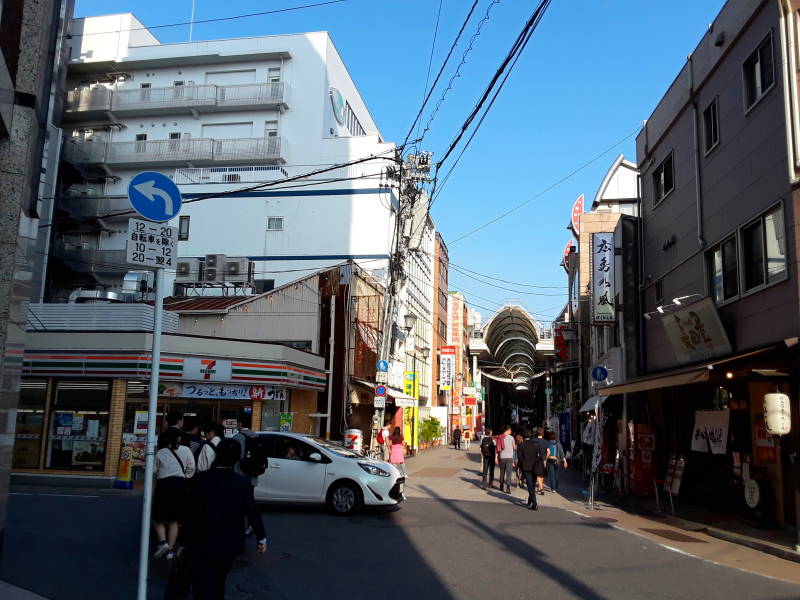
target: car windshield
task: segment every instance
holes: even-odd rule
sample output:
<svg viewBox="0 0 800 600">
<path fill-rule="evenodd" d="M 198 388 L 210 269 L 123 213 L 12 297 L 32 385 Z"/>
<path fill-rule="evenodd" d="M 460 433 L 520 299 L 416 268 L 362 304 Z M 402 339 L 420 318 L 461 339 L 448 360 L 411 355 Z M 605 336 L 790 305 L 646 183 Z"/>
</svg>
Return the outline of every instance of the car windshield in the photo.
<svg viewBox="0 0 800 600">
<path fill-rule="evenodd" d="M 314 442 L 326 450 L 345 457 L 352 458 L 363 458 L 363 456 L 326 439 L 317 437 L 311 438 Z"/>
</svg>

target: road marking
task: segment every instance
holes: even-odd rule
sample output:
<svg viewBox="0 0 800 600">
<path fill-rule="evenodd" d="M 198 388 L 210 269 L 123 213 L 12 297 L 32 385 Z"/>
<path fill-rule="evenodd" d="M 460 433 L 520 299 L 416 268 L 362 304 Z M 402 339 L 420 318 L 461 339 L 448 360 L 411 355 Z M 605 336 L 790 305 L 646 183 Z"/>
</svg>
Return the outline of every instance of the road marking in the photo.
<svg viewBox="0 0 800 600">
<path fill-rule="evenodd" d="M 38 496 L 61 497 L 91 498 L 99 498 L 99 495 L 66 494 L 48 493 L 30 493 L 14 492 L 10 492 L 9 495 L 22 496 Z"/>
</svg>

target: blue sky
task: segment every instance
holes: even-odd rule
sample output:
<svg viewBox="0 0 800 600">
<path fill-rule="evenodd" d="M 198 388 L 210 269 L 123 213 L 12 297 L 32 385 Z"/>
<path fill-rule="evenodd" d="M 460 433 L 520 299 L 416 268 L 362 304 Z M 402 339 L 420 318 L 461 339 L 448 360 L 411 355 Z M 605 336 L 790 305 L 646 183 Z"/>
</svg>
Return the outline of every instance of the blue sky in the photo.
<svg viewBox="0 0 800 600">
<path fill-rule="evenodd" d="M 435 221 L 448 242 L 536 195 L 635 131 L 649 115 L 723 4 L 725 0 L 672 0 L 668 2 L 643 2 L 639 0 L 554 0 L 480 130 L 432 208 Z M 348 0 L 336 4 L 286 13 L 194 26 L 195 40 L 323 30 L 329 31 L 386 140 L 401 143 L 422 101 L 439 1 L 435 0 Z M 564 286 L 554 290 L 498 284 L 543 296 L 500 289 L 451 270 L 450 288 L 462 290 L 487 319 L 491 308 L 508 298 L 520 299 L 545 320 L 556 314 L 565 301 L 566 277 L 558 263 L 570 234 L 566 229 L 573 200 L 582 192 L 592 199 L 608 167 L 619 152 L 636 161 L 633 134 L 597 161 L 504 219 L 449 246 L 451 261 L 459 266 L 510 281 L 540 286 Z M 502 0 L 491 7 L 490 15 L 422 145 L 440 158 L 536 5 L 536 1 Z M 76 0 L 76 17 L 131 11 L 147 26 L 189 21 L 192 0 Z M 196 0 L 196 19 L 207 19 L 308 4 L 313 0 L 237 0 L 226 3 Z M 443 0 L 431 75 L 432 80 L 472 3 L 467 0 Z M 466 42 L 493 0 L 481 0 L 453 58 L 460 59 Z M 162 42 L 187 41 L 188 26 L 158 29 L 156 34 Z"/>
</svg>

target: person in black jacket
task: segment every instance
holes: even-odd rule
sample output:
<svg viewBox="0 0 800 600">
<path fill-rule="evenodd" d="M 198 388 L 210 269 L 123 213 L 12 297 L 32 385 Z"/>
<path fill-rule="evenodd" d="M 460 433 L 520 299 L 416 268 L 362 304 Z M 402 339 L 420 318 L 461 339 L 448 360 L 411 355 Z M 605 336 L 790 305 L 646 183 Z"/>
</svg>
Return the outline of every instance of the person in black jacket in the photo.
<svg viewBox="0 0 800 600">
<path fill-rule="evenodd" d="M 540 446 L 531 437 L 530 433 L 526 432 L 524 442 L 517 447 L 517 457 L 524 475 L 528 491 L 528 498 L 527 507 L 532 510 L 537 510 L 538 508 L 536 497 L 535 484 L 536 474 L 542 470 L 544 460 Z"/>
<path fill-rule="evenodd" d="M 495 469 L 496 450 L 491 428 L 486 428 L 480 446 L 483 461 L 482 468 L 482 489 L 493 488 Z"/>
<path fill-rule="evenodd" d="M 190 526 L 187 533 L 187 539 L 191 560 L 192 592 L 195 600 L 223 600 L 225 596 L 225 581 L 236 556 L 245 553 L 245 518 L 257 535 L 259 554 L 266 551 L 266 533 L 254 500 L 253 489 L 248 478 L 234 472 L 233 468 L 240 456 L 240 445 L 235 439 L 222 439 L 216 449 L 216 460 L 212 469 L 195 477 L 190 505 Z"/>
</svg>

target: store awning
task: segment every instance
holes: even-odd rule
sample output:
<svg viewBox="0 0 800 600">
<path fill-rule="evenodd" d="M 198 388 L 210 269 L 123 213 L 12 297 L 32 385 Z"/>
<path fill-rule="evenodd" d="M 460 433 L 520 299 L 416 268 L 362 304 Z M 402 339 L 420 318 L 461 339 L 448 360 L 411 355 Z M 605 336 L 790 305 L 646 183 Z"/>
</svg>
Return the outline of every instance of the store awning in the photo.
<svg viewBox="0 0 800 600">
<path fill-rule="evenodd" d="M 616 394 L 637 392 L 666 387 L 671 387 L 705 382 L 709 380 L 714 368 L 719 365 L 732 362 L 741 359 L 748 358 L 774 351 L 783 347 L 779 345 L 775 345 L 725 358 L 711 362 L 681 369 L 677 369 L 647 376 L 633 378 L 624 383 L 599 389 L 597 393 L 602 396 L 608 396 Z"/>
<path fill-rule="evenodd" d="M 597 395 L 596 396 L 592 396 L 583 404 L 579 410 L 579 412 L 589 412 L 595 410 L 596 404 L 602 405 L 606 399 L 606 397 Z"/>
</svg>

